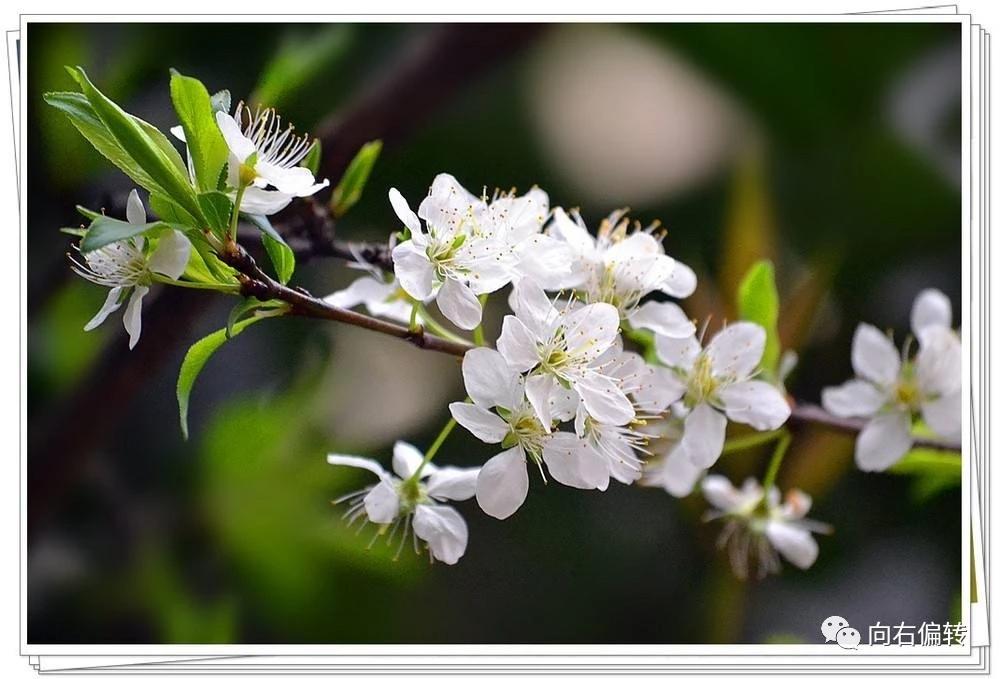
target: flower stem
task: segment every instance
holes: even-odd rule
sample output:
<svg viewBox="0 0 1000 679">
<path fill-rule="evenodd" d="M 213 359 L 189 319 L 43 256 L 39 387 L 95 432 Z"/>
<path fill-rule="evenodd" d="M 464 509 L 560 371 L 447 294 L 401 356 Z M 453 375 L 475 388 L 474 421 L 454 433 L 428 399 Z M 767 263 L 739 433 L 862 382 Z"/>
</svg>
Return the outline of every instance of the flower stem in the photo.
<svg viewBox="0 0 1000 679">
<path fill-rule="evenodd" d="M 230 225 L 229 236 L 230 240 L 236 241 L 239 217 L 239 212 L 244 194 L 247 186 L 241 183 L 237 190 L 232 210 Z"/>
<path fill-rule="evenodd" d="M 482 322 L 473 330 L 473 340 L 476 346 L 485 346 L 486 344 Z M 483 294 L 479 295 L 479 301 L 481 308 L 485 310 L 485 309 L 489 296 L 488 292 Z"/>
<path fill-rule="evenodd" d="M 786 430 L 782 428 L 772 431 L 760 432 L 734 438 L 729 440 L 724 444 L 722 454 L 724 455 L 742 451 L 748 449 L 773 441 L 781 437 Z"/>
<path fill-rule="evenodd" d="M 207 283 L 175 279 L 159 274 L 153 274 L 153 280 L 160 283 L 174 286 L 195 289 L 213 290 L 231 294 L 239 294 L 241 290 L 241 286 L 237 283 L 228 284 L 222 283 Z"/>
<path fill-rule="evenodd" d="M 775 448 L 766 473 L 763 484 L 765 492 L 774 486 L 777 474 L 792 439 L 791 434 L 786 430 L 780 429 L 781 435 Z"/>
<path fill-rule="evenodd" d="M 410 479 L 419 479 L 422 470 L 431 460 L 438 451 L 457 423 L 454 418 L 449 418 L 449 420 L 438 435 L 434 442 L 426 452 L 422 461 Z"/>
<path fill-rule="evenodd" d="M 414 305 L 422 322 L 435 334 L 451 341 L 468 345 L 470 343 L 465 339 L 450 331 L 439 323 L 436 319 L 434 319 L 422 304 L 418 302 Z"/>
<path fill-rule="evenodd" d="M 409 330 L 412 332 L 417 332 L 419 328 L 419 325 L 417 321 L 419 310 L 419 303 L 415 300 L 411 300 L 411 310 L 409 322 Z"/>
</svg>

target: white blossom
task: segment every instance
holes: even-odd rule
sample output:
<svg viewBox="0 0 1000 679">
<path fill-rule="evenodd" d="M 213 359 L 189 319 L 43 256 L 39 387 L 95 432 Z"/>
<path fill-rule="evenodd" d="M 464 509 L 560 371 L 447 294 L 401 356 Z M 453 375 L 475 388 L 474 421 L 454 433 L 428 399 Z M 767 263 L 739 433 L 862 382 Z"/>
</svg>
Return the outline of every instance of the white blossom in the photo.
<svg viewBox="0 0 1000 679">
<path fill-rule="evenodd" d="M 670 416 L 652 427 L 655 438 L 650 446 L 655 458 L 644 465 L 640 484 L 644 486 L 662 488 L 674 497 L 682 498 L 691 494 L 704 474 L 704 469 L 692 463 L 682 448 L 678 445 L 683 435 L 683 420 Z"/>
<path fill-rule="evenodd" d="M 316 184 L 313 172 L 299 164 L 308 153 L 312 143 L 308 136 L 293 135 L 293 126 L 282 127 L 281 117 L 272 108 L 252 110 L 240 101 L 233 116 L 221 111 L 216 111 L 216 121 L 230 151 L 228 183 L 233 187 L 246 183 L 246 177 L 252 178 L 246 188 L 239 208 L 241 212 L 258 215 L 271 215 L 285 208 L 293 198 L 310 196 L 329 185 L 328 179 Z"/>
<path fill-rule="evenodd" d="M 354 253 L 356 262 L 347 265 L 365 271 L 368 275 L 356 279 L 345 288 L 325 296 L 322 301 L 337 307 L 349 309 L 362 304 L 370 315 L 381 317 L 407 324 L 411 316 L 412 302 L 395 277 L 367 262 L 358 253 Z"/>
<path fill-rule="evenodd" d="M 449 408 L 455 420 L 485 443 L 500 444 L 504 450 L 486 463 L 478 477 L 476 496 L 481 508 L 490 515 L 501 520 L 509 517 L 522 505 L 527 495 L 529 483 L 527 464 L 529 460 L 542 469 L 543 461 L 553 479 L 565 485 L 583 489 L 607 489 L 611 470 L 606 459 L 589 446 L 588 442 L 569 432 L 552 431 L 551 421 L 543 423 L 525 394 L 524 380 L 521 374 L 510 366 L 499 352 L 486 348 L 475 348 L 464 354 L 462 368 L 466 388 L 472 403 L 452 403 Z M 548 412 L 558 419 L 570 419 L 574 414 L 569 404 L 572 393 L 561 389 L 547 406 Z"/>
<path fill-rule="evenodd" d="M 685 298 L 693 292 L 697 282 L 695 274 L 690 268 L 665 254 L 661 241 L 648 230 L 630 229 L 624 211 L 617 211 L 602 221 L 596 237 L 590 234 L 577 212 L 571 217 L 559 207 L 553 211 L 552 223 L 546 231 L 551 237 L 568 244 L 573 256 L 571 272 L 558 287 L 577 290 L 585 302 L 604 302 L 615 306 L 632 327 L 649 329 L 660 335 L 681 338 L 694 335 L 695 327 L 678 306 L 670 302 L 649 301 L 640 304 L 645 297 L 656 290 L 678 298 Z"/>
<path fill-rule="evenodd" d="M 428 545 L 432 558 L 454 565 L 465 552 L 468 540 L 468 530 L 466 522 L 458 512 L 444 502 L 470 499 L 475 492 L 479 468 L 438 467 L 430 462 L 423 464 L 423 455 L 414 446 L 399 440 L 394 446 L 392 465 L 395 476 L 369 458 L 329 453 L 327 460 L 329 464 L 365 469 L 375 474 L 380 479 L 377 483 L 340 498 L 338 502 L 348 501 L 349 506 L 345 516 L 351 523 L 363 515 L 371 523 L 382 525 L 377 537 L 389 530 L 388 541 L 392 541 L 402 525 L 402 529 L 397 556 L 405 543 L 412 526 L 415 551 L 417 537 Z M 420 469 L 420 479 L 411 479 Z"/>
<path fill-rule="evenodd" d="M 704 469 L 714 465 L 722 452 L 728 420 L 745 424 L 760 431 L 776 430 L 790 417 L 790 407 L 781 392 L 774 385 L 754 378 L 765 347 L 766 333 L 759 325 L 744 321 L 731 324 L 718 333 L 703 350 L 696 336 L 680 339 L 657 336 L 655 345 L 659 360 L 673 369 L 686 386 L 683 404 L 688 411 L 684 420 L 684 434 L 679 444 L 692 463 Z"/>
<path fill-rule="evenodd" d="M 772 487 L 766 492 L 754 478 L 746 479 L 741 488 L 735 488 L 727 478 L 712 474 L 702 481 L 702 491 L 706 499 L 715 509 L 706 514 L 706 520 L 722 519 L 726 522 L 718 540 L 719 547 L 727 549 L 734 573 L 743 579 L 749 575 L 751 563 L 756 562 L 758 578 L 781 570 L 778 554 L 802 570 L 812 567 L 818 555 L 818 546 L 811 533 L 830 533 L 830 526 L 804 518 L 813 504 L 810 495 L 795 489 L 788 491 L 783 503 L 776 488 Z"/>
<path fill-rule="evenodd" d="M 127 298 L 128 302 L 123 317 L 123 324 L 129 336 L 129 349 L 135 348 L 141 334 L 141 317 L 142 303 L 153 282 L 153 274 L 159 274 L 176 281 L 183 273 L 190 257 L 191 245 L 187 238 L 178 232 L 171 230 L 158 239 L 153 253 L 148 255 L 146 239 L 140 236 L 114 242 L 92 251 L 79 254 L 79 258 L 70 257 L 73 270 L 88 281 L 111 288 L 102 307 L 84 327 L 84 331 L 90 331 L 101 325 L 110 314 L 117 310 Z M 137 192 L 134 188 L 129 194 L 125 215 L 130 224 L 140 225 L 146 223 L 146 212 Z"/>
<path fill-rule="evenodd" d="M 912 315 L 913 327 L 919 341 L 919 349 L 913 359 L 901 354 L 888 336 L 873 326 L 861 323 L 853 336 L 851 358 L 856 377 L 840 386 L 825 388 L 822 395 L 823 408 L 836 416 L 871 418 L 863 427 L 856 441 L 855 458 L 859 468 L 866 471 L 882 471 L 896 463 L 913 445 L 912 425 L 914 416 L 920 416 L 933 431 L 947 442 L 958 442 L 961 436 L 961 346 L 959 338 L 950 328 L 951 314 L 947 300 L 930 290 L 917 297 Z"/>
<path fill-rule="evenodd" d="M 549 403 L 559 388 L 572 390 L 577 394 L 588 414 L 598 422 L 621 425 L 629 423 L 635 417 L 635 409 L 623 391 L 618 380 L 606 374 L 597 359 L 611 347 L 619 334 L 619 317 L 616 308 L 606 303 L 568 306 L 558 309 L 534 281 L 526 279 L 515 288 L 515 315 L 504 318 L 497 348 L 512 369 L 527 374 L 524 391 L 546 429 L 552 420 Z"/>
</svg>

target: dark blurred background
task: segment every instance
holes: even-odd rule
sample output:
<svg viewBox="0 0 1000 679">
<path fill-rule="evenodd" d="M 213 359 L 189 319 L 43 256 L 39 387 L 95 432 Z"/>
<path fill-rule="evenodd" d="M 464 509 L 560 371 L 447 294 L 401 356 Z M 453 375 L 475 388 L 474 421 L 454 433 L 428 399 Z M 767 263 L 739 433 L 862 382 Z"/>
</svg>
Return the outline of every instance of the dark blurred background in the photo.
<svg viewBox="0 0 1000 679">
<path fill-rule="evenodd" d="M 504 523 L 483 515 L 472 501 L 459 507 L 471 527 L 468 552 L 456 567 L 433 565 L 405 550 L 397 563 L 371 533 L 347 528 L 330 500 L 370 479 L 324 462 L 327 451 L 371 455 L 385 462 L 397 437 L 425 448 L 447 417 L 446 404 L 463 394 L 455 360 L 356 329 L 294 318 L 258 324 L 216 353 L 193 391 L 190 442 L 179 436 L 174 388 L 179 363 L 191 342 L 225 325 L 232 300 L 181 290 L 159 291 L 146 306 L 142 342 L 130 354 L 118 314 L 92 334 L 81 330 L 107 292 L 70 275 L 62 227 L 78 225 L 75 204 L 121 212 L 130 184 L 40 98 L 45 91 L 74 89 L 62 66 L 82 64 L 96 84 L 131 112 L 165 129 L 177 123 L 167 93 L 170 66 L 241 98 L 276 106 L 301 130 L 333 131 L 338 148 L 324 154 L 327 172 L 372 137 L 387 141 L 361 202 L 337 225 L 340 237 L 383 240 L 398 226 L 385 195 L 395 185 L 416 205 L 437 172 L 453 172 L 469 189 L 544 186 L 555 205 L 579 206 L 592 228 L 609 210 L 626 204 L 644 224 L 659 218 L 669 230 L 665 248 L 699 273 L 699 291 L 683 305 L 697 319 L 732 317 L 734 290 L 750 262 L 768 256 L 777 266 L 783 342 L 802 356 L 789 388 L 801 400 L 817 402 L 821 388 L 849 377 L 850 334 L 861 319 L 906 334 L 911 300 L 922 287 L 939 286 L 957 306 L 961 297 L 960 36 L 957 24 L 732 24 L 511 26 L 188 24 L 29 25 L 28 31 L 28 170 L 29 458 L 28 642 L 35 643 L 269 643 L 406 642 L 579 643 L 820 642 L 819 622 L 836 613 L 863 631 L 869 624 L 953 620 L 961 583 L 960 489 L 941 478 L 860 473 L 852 464 L 852 439 L 816 429 L 797 436 L 778 481 L 815 495 L 812 517 L 835 525 L 814 567 L 747 584 L 735 580 L 713 544 L 719 527 L 701 524 L 702 498 L 676 500 L 660 490 L 614 485 L 605 493 L 576 491 L 533 478 L 526 506 Z M 335 259 L 301 261 L 294 280 L 315 293 L 333 292 L 356 276 Z M 460 465 L 482 464 L 493 452 L 459 429 L 437 459 Z M 735 479 L 764 473 L 768 450 L 729 457 L 719 469 Z"/>
</svg>

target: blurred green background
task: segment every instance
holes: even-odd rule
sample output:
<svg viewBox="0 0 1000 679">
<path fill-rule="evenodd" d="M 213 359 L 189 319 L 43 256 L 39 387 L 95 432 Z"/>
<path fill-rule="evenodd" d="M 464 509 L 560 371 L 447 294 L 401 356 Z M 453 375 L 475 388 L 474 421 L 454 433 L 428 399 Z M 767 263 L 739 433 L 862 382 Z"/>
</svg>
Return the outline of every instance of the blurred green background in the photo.
<svg viewBox="0 0 1000 679">
<path fill-rule="evenodd" d="M 614 485 L 605 493 L 576 491 L 533 478 L 526 506 L 504 523 L 486 517 L 471 501 L 459 506 L 471 527 L 468 554 L 453 568 L 404 551 L 399 561 L 367 532 L 346 527 L 330 500 L 370 479 L 324 462 L 327 451 L 371 455 L 386 463 L 394 439 L 426 447 L 446 419 L 446 404 L 463 396 L 457 363 L 354 328 L 293 319 L 258 324 L 217 353 L 192 395 L 191 441 L 180 440 L 173 383 L 187 345 L 224 325 L 232 300 L 219 298 L 189 309 L 194 291 L 172 291 L 153 302 L 188 309 L 145 331 L 136 357 L 130 357 L 117 315 L 93 334 L 81 331 L 106 292 L 71 276 L 64 256 L 70 244 L 58 228 L 78 225 L 75 204 L 121 212 L 129 184 L 40 98 L 48 90 L 74 89 L 62 66 L 81 64 L 98 86 L 129 110 L 164 129 L 176 123 L 167 92 L 170 66 L 244 99 L 275 105 L 303 131 L 334 120 L 445 29 L 430 25 L 30 24 L 27 33 L 29 468 L 28 639 L 32 643 L 522 643 L 820 642 L 819 623 L 830 614 L 844 615 L 855 626 L 952 620 L 960 588 L 960 493 L 952 478 L 861 473 L 852 466 L 852 439 L 816 429 L 796 438 L 778 480 L 816 496 L 812 517 L 835 525 L 814 568 L 745 584 L 734 579 L 713 543 L 719 527 L 701 524 L 702 499 L 675 500 L 660 490 Z M 469 189 L 544 186 L 555 205 L 579 206 L 592 228 L 609 210 L 626 204 L 643 224 L 659 218 L 669 230 L 665 248 L 699 272 L 699 291 L 683 305 L 698 320 L 732 318 L 735 286 L 752 261 L 768 256 L 777 266 L 783 342 L 802 356 L 789 388 L 802 401 L 817 402 L 821 388 L 849 377 L 850 334 L 861 319 L 906 335 L 911 300 L 922 287 L 938 286 L 957 304 L 961 298 L 960 37 L 958 24 L 712 24 L 548 25 L 434 101 L 434 109 L 388 141 L 360 204 L 337 226 L 340 237 L 383 240 L 398 226 L 385 195 L 395 185 L 415 204 L 438 171 L 454 173 Z M 341 288 L 355 275 L 334 259 L 301 262 L 295 280 L 318 295 Z M 495 453 L 459 429 L 438 455 L 447 464 L 477 465 Z M 720 469 L 735 479 L 764 473 L 766 449 L 729 457 Z M 412 100 L 392 102 L 408 114 Z M 487 327 L 498 328 L 499 307 Z"/>
</svg>

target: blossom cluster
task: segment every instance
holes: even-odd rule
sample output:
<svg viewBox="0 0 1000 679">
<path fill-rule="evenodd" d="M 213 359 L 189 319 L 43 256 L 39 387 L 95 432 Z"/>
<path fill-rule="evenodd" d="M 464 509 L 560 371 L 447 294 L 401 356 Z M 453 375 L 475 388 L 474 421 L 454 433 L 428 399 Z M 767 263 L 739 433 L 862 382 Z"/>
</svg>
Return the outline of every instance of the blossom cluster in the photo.
<svg viewBox="0 0 1000 679">
<path fill-rule="evenodd" d="M 674 300 L 692 295 L 697 283 L 693 270 L 667 254 L 656 226 L 643 229 L 619 210 L 603 220 L 595 235 L 589 231 L 578 213 L 550 207 L 548 194 L 536 187 L 520 197 L 513 192 L 477 197 L 450 175 L 440 174 L 415 212 L 395 188 L 388 197 L 404 228 L 392 252 L 395 277 L 375 271 L 327 298 L 327 302 L 365 306 L 370 313 L 401 321 L 431 302 L 460 330 L 479 330 L 487 296 L 509 286 L 505 301 L 509 308 L 494 347 L 474 346 L 463 355 L 462 370 L 468 399 L 448 406 L 453 419 L 480 440 L 500 449 L 477 471 L 473 494 L 483 512 L 498 519 L 510 518 L 527 499 L 530 467 L 536 467 L 540 478 L 583 490 L 606 490 L 611 482 L 630 484 L 641 480 L 687 494 L 722 453 L 729 421 L 760 431 L 778 431 L 790 416 L 790 407 L 780 387 L 762 378 L 759 368 L 767 340 L 764 328 L 744 320 L 722 327 L 703 348 L 696 325 Z M 668 465 L 647 465 L 648 444 L 667 428 L 680 432 Z M 383 524 L 413 515 L 420 503 L 396 502 L 393 516 L 366 509 L 368 521 Z M 650 339 L 654 360 L 628 348 L 642 333 Z M 330 460 L 345 465 L 355 458 L 337 455 Z M 812 560 L 796 556 L 792 562 L 807 567 Z M 747 514 L 766 504 L 763 493 Z M 783 535 L 779 527 L 761 534 Z"/>
</svg>

